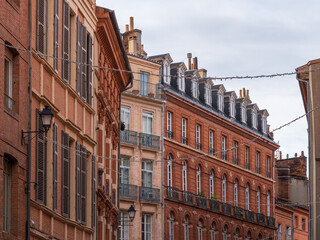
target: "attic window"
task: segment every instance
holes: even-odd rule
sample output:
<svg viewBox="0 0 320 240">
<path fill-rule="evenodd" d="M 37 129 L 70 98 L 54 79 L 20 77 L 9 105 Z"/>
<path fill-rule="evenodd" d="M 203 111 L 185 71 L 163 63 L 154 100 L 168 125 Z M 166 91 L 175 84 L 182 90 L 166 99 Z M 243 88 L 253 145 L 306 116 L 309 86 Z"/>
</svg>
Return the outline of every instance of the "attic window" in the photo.
<svg viewBox="0 0 320 240">
<path fill-rule="evenodd" d="M 241 107 L 241 119 L 243 123 L 246 123 L 246 109 L 245 104 L 242 104 Z"/>
<path fill-rule="evenodd" d="M 170 64 L 169 66 L 168 62 L 164 62 L 164 67 L 163 72 L 164 82 L 168 84 L 170 84 Z"/>
<path fill-rule="evenodd" d="M 211 96 L 210 85 L 207 85 L 206 88 L 206 93 L 205 97 L 206 99 L 206 103 L 207 105 L 211 105 Z"/>
<path fill-rule="evenodd" d="M 218 110 L 223 111 L 223 97 L 222 93 L 218 93 Z"/>
<path fill-rule="evenodd" d="M 178 74 L 178 80 L 179 90 L 181 91 L 185 91 L 185 83 L 183 75 L 181 69 L 179 69 Z"/>
<path fill-rule="evenodd" d="M 232 97 L 230 97 L 230 101 L 229 106 L 230 110 L 229 108 L 230 112 L 230 117 L 234 118 L 235 114 L 235 107 L 234 98 Z"/>
<path fill-rule="evenodd" d="M 255 130 L 257 127 L 257 118 L 256 115 L 257 117 L 255 110 L 252 110 L 252 126 Z"/>
<path fill-rule="evenodd" d="M 192 93 L 194 98 L 198 98 L 198 94 L 197 83 L 196 81 L 192 81 Z"/>
<path fill-rule="evenodd" d="M 264 134 L 268 133 L 267 132 L 267 121 L 265 116 L 262 116 L 261 120 L 262 132 Z"/>
</svg>

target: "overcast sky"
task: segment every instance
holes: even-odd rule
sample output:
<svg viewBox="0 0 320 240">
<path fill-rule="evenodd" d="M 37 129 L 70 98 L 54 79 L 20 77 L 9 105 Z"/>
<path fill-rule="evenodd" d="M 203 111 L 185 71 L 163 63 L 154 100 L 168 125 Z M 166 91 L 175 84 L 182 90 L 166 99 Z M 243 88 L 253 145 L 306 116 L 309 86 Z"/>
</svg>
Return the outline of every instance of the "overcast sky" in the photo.
<svg viewBox="0 0 320 240">
<path fill-rule="evenodd" d="M 137 1 L 129 0 L 97 0 L 97 5 L 114 10 L 116 14 L 121 33 L 125 31 L 125 24 L 129 24 L 129 17 L 134 16 L 135 28 L 142 30 L 142 41 L 145 50 L 149 56 L 165 53 L 170 53 L 175 62 L 184 61 L 187 65 L 187 52 L 193 53 L 193 57 L 198 57 L 198 67 L 208 69 L 208 76 L 214 76 L 221 77 L 292 72 L 298 67 L 305 64 L 310 60 L 320 58 L 320 49 L 319 32 L 320 20 L 319 15 L 320 1 L 274 0 L 259 1 L 255 0 L 196 0 L 141 0 Z M 239 89 L 244 88 L 249 89 L 252 102 L 257 104 L 260 109 L 267 109 L 270 115 L 267 122 L 271 125 L 271 130 L 305 113 L 299 88 L 295 75 L 288 77 L 280 77 L 268 79 L 230 80 L 222 82 L 228 91 L 234 90 L 239 97 Z M 275 133 L 275 141 L 279 143 L 284 157 L 288 153 L 290 157 L 304 150 L 307 154 L 307 120 L 303 118 L 291 125 Z M 215 83 L 220 85 L 220 81 Z"/>
</svg>

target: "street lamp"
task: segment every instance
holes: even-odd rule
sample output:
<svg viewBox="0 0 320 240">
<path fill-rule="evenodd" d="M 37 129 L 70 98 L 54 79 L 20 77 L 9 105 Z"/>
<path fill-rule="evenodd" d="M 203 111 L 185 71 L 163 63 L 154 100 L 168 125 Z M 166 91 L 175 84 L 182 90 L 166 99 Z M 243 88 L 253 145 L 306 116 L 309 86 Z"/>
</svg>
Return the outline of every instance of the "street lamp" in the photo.
<svg viewBox="0 0 320 240">
<path fill-rule="evenodd" d="M 133 205 L 131 205 L 128 211 L 129 217 L 131 222 L 134 220 L 136 211 Z"/>
</svg>

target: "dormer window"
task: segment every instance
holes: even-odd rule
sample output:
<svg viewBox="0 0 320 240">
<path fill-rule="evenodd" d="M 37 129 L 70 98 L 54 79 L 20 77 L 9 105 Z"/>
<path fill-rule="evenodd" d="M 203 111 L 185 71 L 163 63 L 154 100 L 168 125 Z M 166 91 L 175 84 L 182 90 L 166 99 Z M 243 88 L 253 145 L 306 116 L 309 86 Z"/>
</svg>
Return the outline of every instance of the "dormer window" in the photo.
<svg viewBox="0 0 320 240">
<path fill-rule="evenodd" d="M 163 72 L 164 82 L 168 84 L 170 84 L 170 65 L 166 62 L 165 61 L 163 68 L 164 66 Z"/>
<path fill-rule="evenodd" d="M 182 69 L 179 69 L 178 74 L 178 82 L 179 90 L 184 92 L 185 90 L 185 83 L 183 74 L 181 70 Z"/>
<path fill-rule="evenodd" d="M 241 119 L 243 123 L 246 123 L 246 109 L 245 104 L 242 104 L 241 107 Z"/>
<path fill-rule="evenodd" d="M 267 121 L 265 116 L 264 115 L 261 119 L 262 131 L 263 134 L 266 134 L 267 132 Z"/>
<path fill-rule="evenodd" d="M 234 118 L 235 116 L 235 105 L 234 98 L 232 97 L 230 97 L 229 107 L 230 109 L 229 108 L 230 113 L 230 117 Z"/>
<path fill-rule="evenodd" d="M 196 81 L 192 81 L 192 93 L 194 98 L 198 98 L 198 91 L 197 82 Z"/>
<path fill-rule="evenodd" d="M 255 111 L 253 109 L 252 114 L 252 126 L 255 130 L 257 127 L 257 115 Z"/>
<path fill-rule="evenodd" d="M 218 109 L 219 111 L 223 111 L 223 97 L 222 93 L 219 93 L 218 96 Z"/>
<path fill-rule="evenodd" d="M 205 94 L 206 103 L 207 105 L 211 105 L 211 96 L 210 85 L 207 85 L 205 89 L 206 89 L 206 96 Z"/>
</svg>

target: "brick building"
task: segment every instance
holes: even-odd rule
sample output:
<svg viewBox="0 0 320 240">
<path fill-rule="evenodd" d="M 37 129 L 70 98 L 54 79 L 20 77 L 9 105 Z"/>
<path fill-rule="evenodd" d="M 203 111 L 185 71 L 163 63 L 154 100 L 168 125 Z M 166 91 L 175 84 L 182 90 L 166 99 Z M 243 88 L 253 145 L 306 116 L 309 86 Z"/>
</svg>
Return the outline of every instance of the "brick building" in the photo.
<svg viewBox="0 0 320 240">
<path fill-rule="evenodd" d="M 21 130 L 28 130 L 28 68 L 29 54 L 24 52 L 10 46 L 28 50 L 29 44 L 28 23 L 28 1 L 12 0 L 9 1 L 1 1 L 0 45 L 0 63 L 1 67 L 0 76 L 0 166 L 0 239 L 25 239 L 25 230 L 27 215 L 27 197 L 25 190 L 27 179 L 27 145 L 21 145 Z"/>
<path fill-rule="evenodd" d="M 278 240 L 285 239 L 292 239 L 299 240 L 308 239 L 309 234 L 308 233 L 308 218 L 309 214 L 308 205 L 308 180 L 306 176 L 306 158 L 303 151 L 299 157 L 295 154 L 294 158 L 289 158 L 287 154 L 287 159 L 282 159 L 281 154 L 279 159 L 276 162 L 276 202 L 275 213 L 277 233 L 276 234 Z"/>
<path fill-rule="evenodd" d="M 165 239 L 260 239 L 273 238 L 275 225 L 273 195 L 274 197 L 274 177 L 273 172 L 274 152 L 278 147 L 268 129 L 267 122 L 268 113 L 266 109 L 259 110 L 258 106 L 251 101 L 248 90 L 242 89 L 238 98 L 234 91 L 226 91 L 223 85 L 216 85 L 206 76 L 207 70 L 198 68 L 197 58 L 191 59 L 191 54 L 188 54 L 188 68 L 182 63 L 173 63 L 168 66 L 171 77 L 162 79 L 165 88 L 166 102 L 164 117 L 164 128 L 165 132 L 164 143 L 164 176 L 165 194 L 164 223 Z M 156 57 L 152 60 L 162 63 L 165 70 L 167 64 L 160 58 Z"/>
<path fill-rule="evenodd" d="M 121 132 L 120 138 L 121 142 L 120 181 L 120 202 L 121 218 L 120 239 L 144 240 L 151 239 L 162 239 L 163 229 L 162 221 L 163 215 L 162 167 L 163 135 L 162 127 L 163 123 L 163 108 L 164 104 L 159 83 L 159 77 L 161 64 L 146 58 L 146 54 L 143 50 L 141 42 L 141 31 L 134 28 L 133 18 L 130 18 L 130 30 L 127 24 L 126 31 L 123 35 L 125 49 L 128 53 L 128 57 L 134 78 L 132 87 L 122 94 L 121 105 L 121 119 L 125 126 L 125 130 Z M 136 211 L 136 216 L 132 222 L 129 221 L 128 214 L 128 208 L 133 205 Z"/>
</svg>

